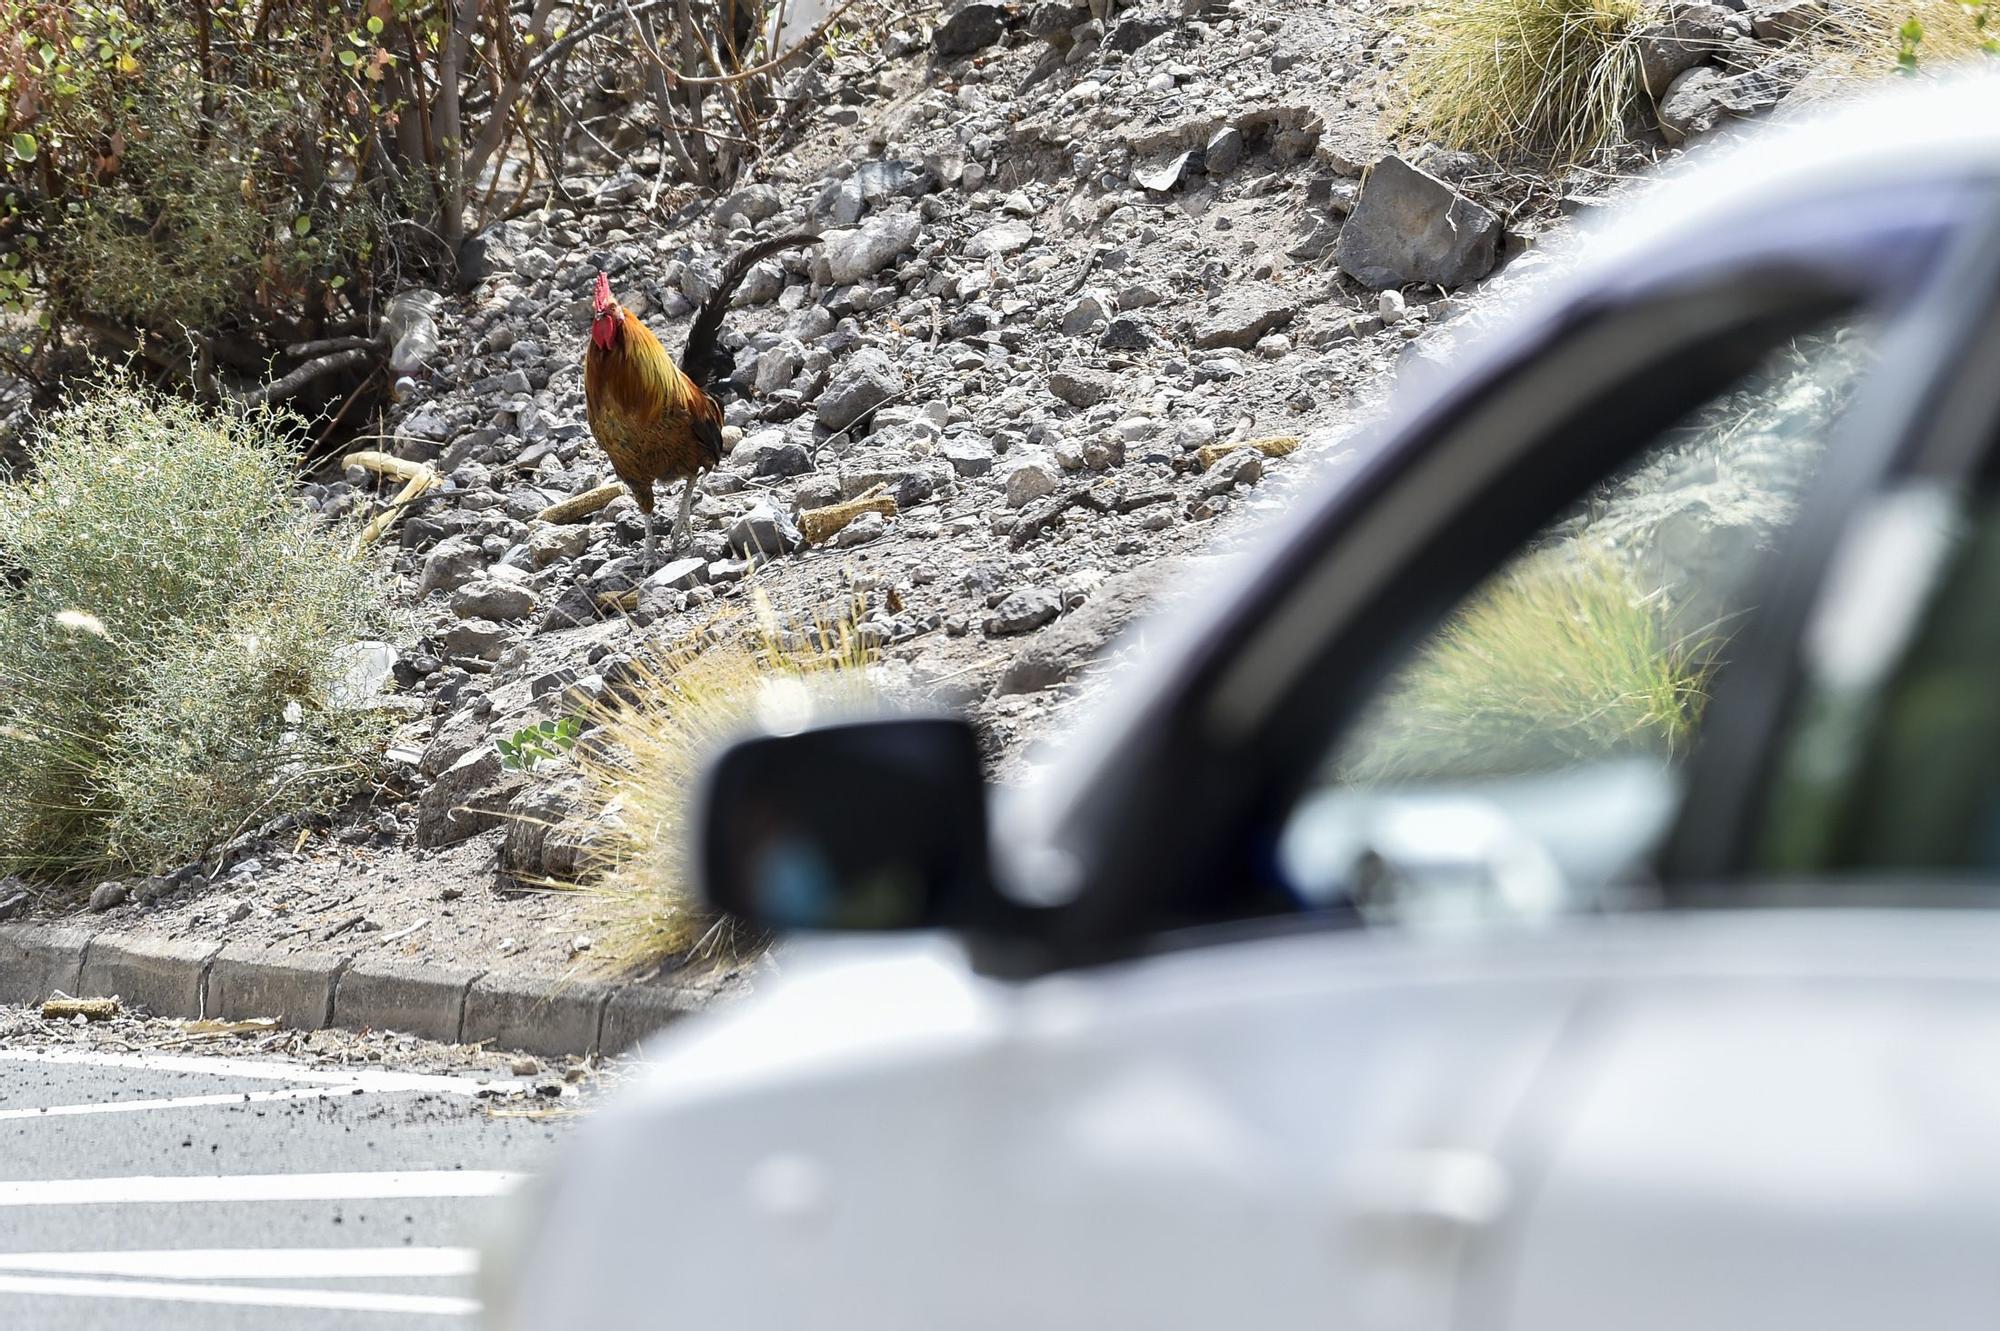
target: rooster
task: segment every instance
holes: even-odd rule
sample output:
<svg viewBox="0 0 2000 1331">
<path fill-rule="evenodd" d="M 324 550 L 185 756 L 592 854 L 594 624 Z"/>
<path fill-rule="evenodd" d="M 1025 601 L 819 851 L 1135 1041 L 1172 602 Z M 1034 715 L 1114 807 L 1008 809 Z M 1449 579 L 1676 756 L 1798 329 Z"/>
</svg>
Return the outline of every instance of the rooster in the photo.
<svg viewBox="0 0 2000 1331">
<path fill-rule="evenodd" d="M 685 481 L 678 516 L 670 538 L 675 551 L 688 539 L 695 486 L 701 472 L 720 464 L 723 409 L 711 391 L 734 365 L 716 343 L 730 297 L 754 263 L 782 250 L 819 243 L 819 236 L 798 232 L 759 242 L 738 254 L 724 270 L 715 289 L 698 310 L 677 368 L 654 333 L 613 298 L 607 274 L 597 273 L 589 344 L 583 361 L 587 415 L 592 432 L 646 518 L 643 566 L 655 567 L 654 485 Z"/>
</svg>

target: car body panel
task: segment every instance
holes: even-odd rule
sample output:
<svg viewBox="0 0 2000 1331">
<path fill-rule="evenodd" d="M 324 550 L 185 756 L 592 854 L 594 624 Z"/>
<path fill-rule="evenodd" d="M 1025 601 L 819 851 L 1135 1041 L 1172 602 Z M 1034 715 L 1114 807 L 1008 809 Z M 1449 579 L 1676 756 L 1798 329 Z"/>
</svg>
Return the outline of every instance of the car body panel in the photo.
<svg viewBox="0 0 2000 1331">
<path fill-rule="evenodd" d="M 2000 985 L 1992 974 L 2000 917 L 1955 912 L 1794 911 L 1570 920 L 1552 928 L 1436 937 L 1352 930 L 1229 943 L 1015 985 L 972 976 L 953 944 L 933 938 L 798 949 L 759 996 L 658 1037 L 643 1079 L 578 1142 L 542 1209 L 505 1326 L 629 1325 L 649 1308 L 735 1328 L 1206 1327 L 1256 1314 L 1261 1326 L 1588 1328 L 1685 1324 L 1687 1308 L 1725 1324 L 1766 1325 L 1812 1309 L 1815 1327 L 1859 1326 L 1885 1306 L 1861 1289 L 1891 1276 L 1927 1279 L 1944 1326 L 1991 1314 L 1998 1295 L 1983 1242 L 2000 1204 L 2000 1150 L 1988 1126 L 2000 1104 Z M 1905 1232 L 1919 1216 L 1940 1230 L 1934 1243 Z"/>
</svg>

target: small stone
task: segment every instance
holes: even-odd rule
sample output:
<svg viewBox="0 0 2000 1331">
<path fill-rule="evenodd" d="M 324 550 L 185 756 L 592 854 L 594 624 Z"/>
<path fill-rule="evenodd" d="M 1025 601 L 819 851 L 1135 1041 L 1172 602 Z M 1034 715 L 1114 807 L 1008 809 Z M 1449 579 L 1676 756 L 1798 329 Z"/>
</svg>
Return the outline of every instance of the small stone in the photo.
<svg viewBox="0 0 2000 1331">
<path fill-rule="evenodd" d="M 1205 148 L 1205 169 L 1211 177 L 1225 176 L 1235 171 L 1241 160 L 1244 148 L 1244 141 L 1241 132 L 1232 125 L 1219 130 L 1210 137 Z"/>
<path fill-rule="evenodd" d="M 853 230 L 828 233 L 822 241 L 820 261 L 824 264 L 828 281 L 833 285 L 844 286 L 863 281 L 886 269 L 897 257 L 913 248 L 921 231 L 921 220 L 916 212 L 907 211 L 880 216 Z"/>
<path fill-rule="evenodd" d="M 1011 636 L 1032 631 L 1056 619 L 1061 614 L 1061 599 L 1055 591 L 1044 587 L 1031 587 L 1018 590 L 1005 597 L 984 622 L 983 627 L 987 634 L 994 637 Z"/>
<path fill-rule="evenodd" d="M 451 610 L 462 619 L 481 619 L 505 622 L 525 619 L 535 609 L 536 599 L 532 590 L 523 584 L 488 577 L 478 579 L 459 589 L 451 598 Z"/>
<path fill-rule="evenodd" d="M 426 556 L 416 593 L 420 599 L 433 591 L 453 591 L 480 576 L 484 572 L 488 559 L 481 546 L 466 536 L 452 536 L 441 542 Z"/>
<path fill-rule="evenodd" d="M 439 641 L 444 650 L 453 657 L 493 661 L 499 658 L 513 635 L 500 624 L 488 619 L 474 618 L 460 621 L 449 628 L 440 636 Z"/>
<path fill-rule="evenodd" d="M 1210 496 L 1225 494 L 1240 485 L 1252 485 L 1260 479 L 1263 471 L 1263 458 L 1256 449 L 1244 448 L 1224 455 L 1203 475 L 1200 487 L 1202 494 Z"/>
<path fill-rule="evenodd" d="M 1080 336 L 1088 333 L 1107 321 L 1108 315 L 1101 300 L 1095 294 L 1083 293 L 1074 299 L 1064 314 L 1061 323 L 1062 331 L 1067 335 Z"/>
<path fill-rule="evenodd" d="M 1069 405 L 1082 409 L 1087 409 L 1108 400 L 1116 390 L 1116 380 L 1107 373 L 1084 370 L 1058 369 L 1049 374 L 1047 383 L 1050 392 Z"/>
<path fill-rule="evenodd" d="M 642 587 L 662 587 L 685 591 L 705 581 L 707 561 L 699 556 L 692 556 L 670 561 L 643 580 Z"/>
<path fill-rule="evenodd" d="M 1010 469 L 1005 482 L 1005 503 L 1008 508 L 1017 509 L 1051 492 L 1055 487 L 1058 479 L 1055 469 L 1046 462 L 1035 460 L 1025 460 Z"/>
<path fill-rule="evenodd" d="M 853 426 L 879 405 L 903 391 L 904 385 L 903 373 L 881 352 L 869 347 L 855 354 L 821 394 L 817 404 L 818 425 L 830 430 L 844 430 Z"/>
<path fill-rule="evenodd" d="M 933 32 L 932 44 L 938 55 L 948 57 L 970 54 L 1000 41 L 1009 7 L 994 0 L 950 0 Z"/>
<path fill-rule="evenodd" d="M 1030 223 L 1020 220 L 1007 220 L 992 225 L 977 233 L 966 242 L 965 253 L 968 257 L 978 259 L 1013 254 L 1027 247 L 1034 237 Z"/>
<path fill-rule="evenodd" d="M 1378 295 L 1378 314 L 1384 324 L 1392 325 L 1401 323 L 1407 315 L 1407 308 L 1405 300 L 1401 292 L 1392 288 L 1381 291 Z"/>
<path fill-rule="evenodd" d="M 509 1065 L 510 1074 L 517 1077 L 535 1077 L 541 1072 L 541 1066 L 538 1060 L 531 1056 L 525 1055 L 518 1055 L 511 1059 Z"/>
<path fill-rule="evenodd" d="M 125 904 L 128 899 L 128 890 L 125 884 L 119 881 L 108 881 L 98 885 L 91 893 L 88 904 L 89 909 L 94 912 L 103 912 Z"/>
<path fill-rule="evenodd" d="M 1110 320 L 1099 340 L 1100 347 L 1107 350 L 1145 350 L 1153 345 L 1154 338 L 1144 325 L 1133 319 L 1120 317 Z"/>
<path fill-rule="evenodd" d="M 957 476 L 964 478 L 983 476 L 990 472 L 996 463 L 995 451 L 991 443 L 983 438 L 961 436 L 945 440 L 939 451 Z"/>
<path fill-rule="evenodd" d="M 870 511 L 861 514 L 853 519 L 834 536 L 833 543 L 836 547 L 845 548 L 856 546 L 877 539 L 886 533 L 887 521 L 882 512 Z"/>
<path fill-rule="evenodd" d="M 1215 307 L 1196 322 L 1193 331 L 1193 345 L 1198 348 L 1249 348 L 1265 334 L 1290 322 L 1297 314 L 1297 304 L 1273 287 L 1248 287 L 1233 290 L 1224 295 Z"/>
<path fill-rule="evenodd" d="M 1820 23 L 1826 12 L 1822 0 L 1768 0 L 1747 10 L 1754 34 L 1760 41 L 1783 42 L 1802 36 Z"/>
<path fill-rule="evenodd" d="M 539 570 L 562 559 L 579 557 L 588 548 L 591 537 L 590 528 L 584 524 L 559 525 L 546 523 L 536 523 L 530 529 L 526 544 L 533 569 Z"/>
<path fill-rule="evenodd" d="M 1684 0 L 1673 8 L 1670 19 L 1641 28 L 1633 37 L 1639 64 L 1641 86 L 1657 99 L 1663 97 L 1673 81 L 1684 72 L 1726 51 L 1737 36 L 1749 37 L 1753 21 L 1725 5 Z"/>
<path fill-rule="evenodd" d="M 727 547 L 740 558 L 767 558 L 796 551 L 804 542 L 797 527 L 789 517 L 769 505 L 760 504 L 739 518 L 730 527 L 727 538 Z"/>
</svg>

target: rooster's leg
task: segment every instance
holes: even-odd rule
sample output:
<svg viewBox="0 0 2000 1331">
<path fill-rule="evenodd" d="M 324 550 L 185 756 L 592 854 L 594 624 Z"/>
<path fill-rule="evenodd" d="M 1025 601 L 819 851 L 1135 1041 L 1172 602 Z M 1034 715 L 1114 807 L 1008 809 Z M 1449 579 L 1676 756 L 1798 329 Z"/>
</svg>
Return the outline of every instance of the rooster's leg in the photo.
<svg viewBox="0 0 2000 1331">
<path fill-rule="evenodd" d="M 691 475 L 684 486 L 678 513 L 671 537 L 672 551 L 679 552 L 690 537 L 691 517 L 696 481 L 696 477 Z"/>
<path fill-rule="evenodd" d="M 651 511 L 645 514 L 645 534 L 642 553 L 642 573 L 652 573 L 656 565 L 656 540 L 655 519 Z"/>
</svg>

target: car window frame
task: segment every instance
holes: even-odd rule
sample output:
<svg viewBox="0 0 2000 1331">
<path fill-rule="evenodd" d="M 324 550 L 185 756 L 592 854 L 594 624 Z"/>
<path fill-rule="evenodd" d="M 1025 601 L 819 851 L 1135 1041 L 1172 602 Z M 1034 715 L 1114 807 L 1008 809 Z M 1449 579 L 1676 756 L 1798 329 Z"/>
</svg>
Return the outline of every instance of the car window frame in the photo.
<svg viewBox="0 0 2000 1331">
<path fill-rule="evenodd" d="M 1854 891 L 1829 892 L 1827 883 L 1783 886 L 1759 882 L 1755 852 L 1769 819 L 1774 765 L 1780 762 L 1806 693 L 1815 619 L 1840 613 L 1842 560 L 1861 558 L 1873 514 L 1913 488 L 1968 490 L 2000 467 L 2000 293 L 2000 186 L 1992 186 L 1983 221 L 1969 225 L 1915 317 L 1903 320 L 1880 368 L 1838 432 L 1853 440 L 1874 431 L 1894 434 L 1877 474 L 1836 476 L 1800 525 L 1787 560 L 1760 571 L 1759 600 L 1763 609 L 1743 635 L 1741 657 L 1717 675 L 1704 734 L 1687 764 L 1688 795 L 1655 862 L 1663 904 L 1684 908 L 1814 900 L 1852 902 Z M 1903 623 L 1896 654 L 1907 650 L 1924 617 L 1916 614 Z M 1927 595 L 1930 588 L 1912 588 L 1911 597 Z"/>
<path fill-rule="evenodd" d="M 1847 231 L 1822 229 L 1809 253 L 1789 242 L 1774 216 L 1707 253 L 1678 253 L 1643 281 L 1605 282 L 1571 291 L 1537 322 L 1445 386 L 1270 553 L 1268 565 L 1187 639 L 1185 653 L 1063 810 L 1051 842 L 1085 886 L 1073 898 L 1044 910 L 1039 964 L 1068 965 L 1130 952 L 1171 923 L 1156 910 L 1161 883 L 1241 870 L 1227 861 L 1256 833 L 1269 833 L 1272 810 L 1289 810 L 1318 756 L 1395 657 L 1394 647 L 1415 640 L 1536 528 L 1668 426 L 1749 370 L 1775 342 L 1844 309 L 1886 299 L 1900 304 L 1928 285 L 1935 259 L 1966 222 L 1962 182 L 1939 183 L 1934 199 L 1903 196 L 1896 214 L 1858 209 Z M 1518 392 L 1525 371 L 1600 358 L 1612 328 L 1638 333 L 1635 354 L 1536 420 L 1534 394 Z M 1486 474 L 1506 482 L 1505 512 L 1496 510 L 1493 485 L 1470 485 L 1448 465 L 1470 437 L 1491 450 L 1495 412 L 1523 411 L 1512 446 Z M 1441 567 L 1435 534 L 1477 504 L 1492 555 L 1473 569 Z M 1283 682 L 1258 681 L 1252 664 L 1273 627 L 1302 628 L 1307 649 Z M 1716 351 L 1720 334 L 1777 321 L 1755 350 L 1696 382 L 1682 373 Z M 1300 590 L 1332 567 L 1363 568 L 1360 591 L 1334 616 Z M 1284 710 L 1305 683 L 1348 696 L 1308 725 L 1291 724 Z M 1929 256 L 1899 289 L 1871 260 L 1900 241 Z M 1367 572 L 1369 532 L 1401 529 L 1406 555 Z M 1703 327 L 1660 316 L 1678 302 L 1682 308 L 1727 307 L 1732 313 Z M 1441 486 L 1428 515 L 1413 517 L 1383 500 Z M 1673 388 L 1644 403 L 1627 396 L 1648 377 Z M 1310 663 L 1367 658 L 1372 666 L 1315 674 Z M 1261 691 L 1275 700 L 1253 716 L 1232 702 Z M 1399 629 L 1385 628 L 1380 607 L 1400 594 Z M 1560 466 L 1505 468 L 1531 458 Z"/>
</svg>

